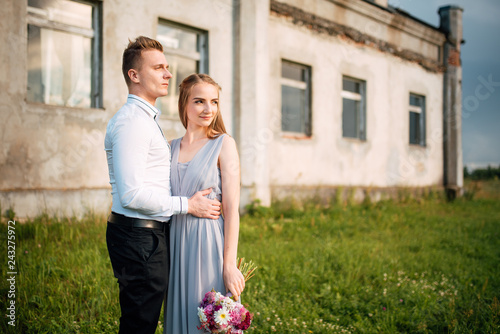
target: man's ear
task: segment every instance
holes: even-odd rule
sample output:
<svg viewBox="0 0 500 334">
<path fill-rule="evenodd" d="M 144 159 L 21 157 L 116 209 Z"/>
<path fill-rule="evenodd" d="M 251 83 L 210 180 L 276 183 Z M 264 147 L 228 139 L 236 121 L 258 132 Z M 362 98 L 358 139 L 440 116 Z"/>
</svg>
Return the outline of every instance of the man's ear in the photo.
<svg viewBox="0 0 500 334">
<path fill-rule="evenodd" d="M 129 69 L 128 73 L 129 79 L 130 77 L 131 82 L 135 83 L 139 83 L 139 78 L 138 71 L 134 69 Z"/>
</svg>

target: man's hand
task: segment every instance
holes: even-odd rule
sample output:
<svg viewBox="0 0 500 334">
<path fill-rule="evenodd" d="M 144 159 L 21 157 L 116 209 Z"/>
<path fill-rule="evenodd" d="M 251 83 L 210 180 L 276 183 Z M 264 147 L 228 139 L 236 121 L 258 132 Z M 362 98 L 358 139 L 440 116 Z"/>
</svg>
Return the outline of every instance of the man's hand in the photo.
<svg viewBox="0 0 500 334">
<path fill-rule="evenodd" d="M 221 203 L 217 200 L 212 200 L 204 197 L 212 192 L 212 189 L 205 189 L 194 194 L 188 201 L 188 214 L 201 218 L 218 219 L 220 215 L 221 207 Z"/>
</svg>

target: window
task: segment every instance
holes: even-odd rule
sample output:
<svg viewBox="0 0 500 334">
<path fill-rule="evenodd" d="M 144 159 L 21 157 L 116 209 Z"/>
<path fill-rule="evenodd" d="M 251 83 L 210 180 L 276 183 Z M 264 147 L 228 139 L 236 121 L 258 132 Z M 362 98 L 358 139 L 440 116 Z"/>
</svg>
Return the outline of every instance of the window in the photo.
<svg viewBox="0 0 500 334">
<path fill-rule="evenodd" d="M 281 86 L 282 110 L 282 131 L 303 134 L 307 136 L 311 136 L 311 97 L 311 71 L 310 67 L 282 60 Z"/>
<path fill-rule="evenodd" d="M 93 107 L 100 107 L 102 103 L 100 75 L 101 71 L 100 50 L 99 6 L 92 2 L 61 0 L 54 1 L 38 0 L 28 0 L 27 14 L 28 30 L 28 72 L 27 101 L 55 105 L 86 108 Z"/>
<path fill-rule="evenodd" d="M 158 27 L 157 39 L 163 46 L 165 55 L 169 64 L 171 72 L 173 76 L 170 80 L 169 91 L 167 96 L 159 98 L 156 105 L 162 112 L 162 116 L 173 117 L 177 118 L 178 112 L 178 98 L 179 94 L 178 89 L 182 80 L 191 74 L 196 73 L 208 73 L 208 34 L 203 31 L 160 20 Z"/>
<path fill-rule="evenodd" d="M 425 98 L 426 97 L 410 93 L 409 104 L 409 109 L 410 113 L 409 118 L 409 140 L 410 144 L 414 144 L 422 146 L 425 146 Z"/>
<path fill-rule="evenodd" d="M 363 81 L 343 76 L 343 89 L 341 94 L 343 103 L 342 122 L 342 129 L 343 137 L 352 138 L 357 138 L 361 140 L 366 140 L 366 83 Z"/>
</svg>

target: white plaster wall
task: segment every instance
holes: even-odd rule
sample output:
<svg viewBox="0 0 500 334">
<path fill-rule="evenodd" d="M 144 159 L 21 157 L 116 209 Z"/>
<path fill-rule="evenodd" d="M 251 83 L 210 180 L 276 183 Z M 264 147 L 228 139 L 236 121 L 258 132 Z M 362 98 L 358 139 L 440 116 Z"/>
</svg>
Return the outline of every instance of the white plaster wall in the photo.
<svg viewBox="0 0 500 334">
<path fill-rule="evenodd" d="M 362 33 L 411 51 L 421 54 L 436 61 L 439 61 L 439 50 L 438 45 L 442 45 L 444 41 L 443 35 L 431 28 L 401 15 L 395 15 L 388 11 L 373 5 L 364 1 L 340 0 L 321 0 L 317 1 L 299 0 L 281 0 L 279 1 L 302 9 L 307 12 L 345 26 L 353 28 Z M 382 5 L 387 5 L 387 1 L 383 0 L 377 2 Z"/>
<path fill-rule="evenodd" d="M 442 181 L 442 79 L 442 74 L 428 72 L 420 66 L 390 55 L 334 37 L 316 33 L 304 27 L 298 27 L 283 19 L 272 17 L 270 25 L 270 46 L 271 60 L 270 109 L 272 113 L 269 124 L 275 134 L 270 150 L 273 161 L 270 167 L 270 182 L 272 186 L 368 186 L 377 187 L 400 186 L 421 186 L 440 185 Z M 284 137 L 280 132 L 281 97 L 280 72 L 281 58 L 312 66 L 312 139 L 295 139 Z M 342 100 L 341 95 L 343 75 L 365 80 L 367 92 L 367 141 L 342 138 Z M 426 96 L 427 147 L 409 145 L 409 116 L 408 105 L 410 92 Z"/>
<path fill-rule="evenodd" d="M 127 90 L 121 71 L 121 57 L 128 40 L 140 35 L 155 37 L 159 18 L 209 31 L 209 73 L 222 86 L 221 105 L 227 129 L 233 135 L 239 127 L 242 168 L 242 205 L 251 199 L 260 198 L 269 203 L 269 186 L 338 186 L 421 186 L 441 184 L 443 167 L 442 146 L 442 75 L 428 72 L 419 66 L 364 46 L 310 31 L 305 27 L 299 27 L 284 19 L 268 16 L 269 0 L 241 3 L 242 40 L 239 73 L 234 67 L 233 0 L 202 1 L 198 0 L 171 1 L 167 0 L 150 0 L 147 5 L 131 0 L 103 0 L 103 109 L 78 109 L 26 103 L 27 60 L 26 55 L 26 1 L 8 0 L 3 4 L 0 25 L 0 41 L 9 47 L 0 49 L 0 70 L 3 75 L 0 85 L 0 204 L 3 210 L 11 206 L 21 216 L 33 216 L 40 212 L 70 214 L 79 214 L 88 210 L 105 214 L 109 211 L 111 197 L 103 142 L 107 122 L 126 100 Z M 312 66 L 313 86 L 312 98 L 313 134 L 311 139 L 299 140 L 281 137 L 281 106 L 280 71 L 282 58 Z M 341 138 L 341 94 L 342 74 L 366 80 L 368 96 L 367 125 L 367 142 Z M 286 0 L 289 4 L 302 5 L 305 10 L 326 15 L 337 23 L 351 22 L 358 29 L 362 18 L 367 17 L 366 8 L 376 8 L 359 0 L 358 13 L 348 11 L 344 0 L 318 1 Z M 425 95 L 427 103 L 427 146 L 423 148 L 408 145 L 408 92 Z M 378 11 L 378 23 L 370 29 L 376 36 L 394 43 L 409 43 L 412 49 L 432 50 L 431 40 L 440 40 L 430 29 L 424 41 L 408 38 L 388 28 L 378 29 L 386 14 Z M 184 130 L 178 120 L 161 119 L 160 124 L 169 140 L 183 135 Z M 240 123 L 236 124 L 232 114 L 235 109 L 240 109 Z M 236 91 L 235 77 L 239 79 L 240 90 Z M 239 105 L 233 100 L 239 95 Z"/>
<path fill-rule="evenodd" d="M 239 99 L 238 111 L 239 121 L 239 145 L 241 172 L 241 195 L 240 208 L 253 200 L 259 199 L 263 205 L 268 205 L 272 202 L 269 184 L 269 162 L 274 160 L 268 155 L 268 139 L 269 131 L 266 131 L 266 126 L 269 115 L 268 105 L 269 97 L 269 71 L 272 66 L 269 62 L 269 46 L 272 41 L 268 39 L 269 9 L 269 0 L 257 0 L 253 1 L 244 1 L 240 3 L 239 34 L 239 42 L 241 46 L 237 56 L 239 64 L 236 75 L 239 81 L 237 94 Z"/>
<path fill-rule="evenodd" d="M 0 122 L 1 126 L 0 175 L 0 203 L 2 210 L 12 207 L 19 217 L 34 216 L 42 212 L 66 215 L 79 215 L 89 210 L 104 214 L 109 212 L 111 198 L 106 158 L 103 145 L 107 122 L 126 100 L 127 90 L 121 70 L 122 54 L 130 39 L 143 35 L 155 38 L 159 18 L 209 31 L 209 72 L 222 87 L 221 104 L 224 118 L 228 131 L 232 132 L 232 0 L 197 1 L 193 0 L 180 1 L 152 0 L 145 4 L 132 0 L 102 0 L 103 46 L 103 109 L 81 109 L 26 103 L 27 58 L 26 31 L 26 1 L 8 0 L 2 6 L 0 37 L 3 45 L 10 45 L 0 50 L 1 58 L 0 69 L 4 75 L 0 88 Z M 161 119 L 161 124 L 167 137 L 172 139 L 183 135 L 184 129 L 178 120 Z"/>
</svg>

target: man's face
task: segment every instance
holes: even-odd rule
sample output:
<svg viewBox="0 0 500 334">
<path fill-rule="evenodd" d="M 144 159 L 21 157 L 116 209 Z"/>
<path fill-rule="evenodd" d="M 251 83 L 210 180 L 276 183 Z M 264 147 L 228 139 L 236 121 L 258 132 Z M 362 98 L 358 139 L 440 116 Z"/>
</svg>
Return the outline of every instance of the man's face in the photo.
<svg viewBox="0 0 500 334">
<path fill-rule="evenodd" d="M 169 66 L 163 53 L 158 50 L 144 50 L 141 55 L 142 59 L 138 70 L 136 70 L 136 81 L 139 95 L 150 103 L 154 105 L 157 98 L 164 96 L 168 94 L 168 88 L 169 80 L 173 75 L 168 71 Z"/>
</svg>

